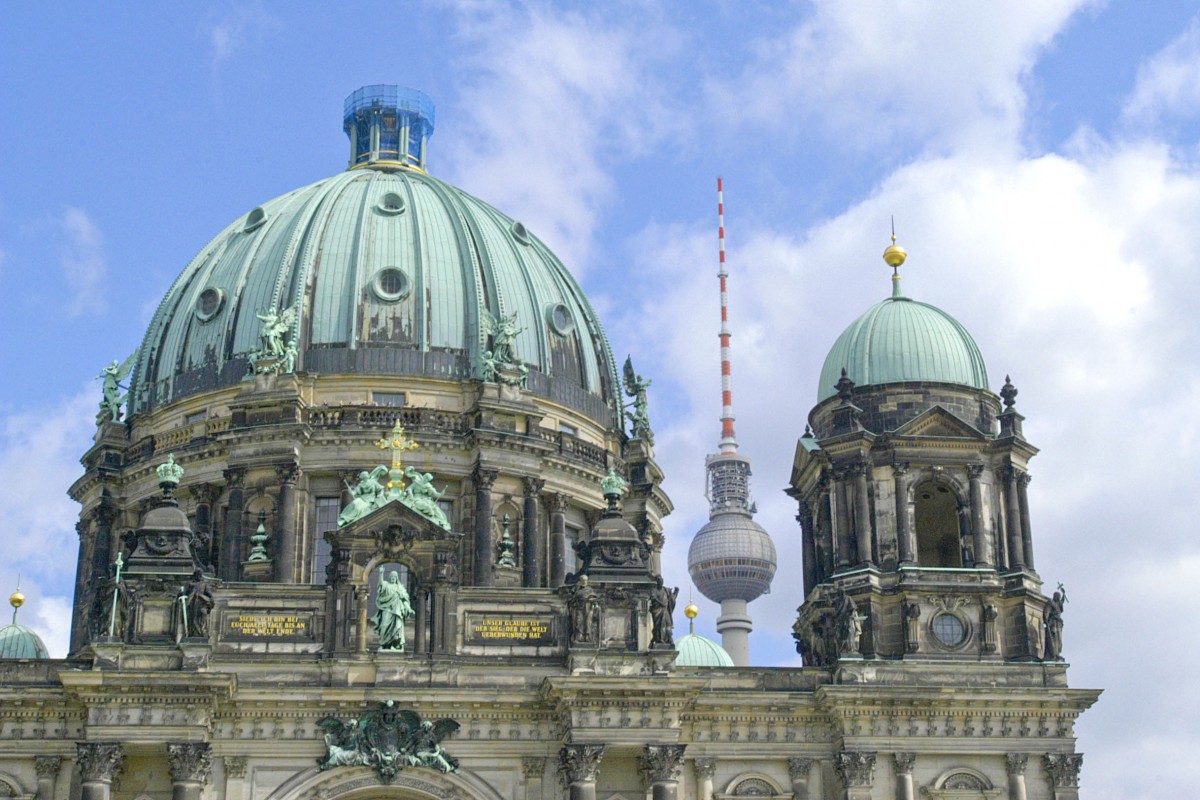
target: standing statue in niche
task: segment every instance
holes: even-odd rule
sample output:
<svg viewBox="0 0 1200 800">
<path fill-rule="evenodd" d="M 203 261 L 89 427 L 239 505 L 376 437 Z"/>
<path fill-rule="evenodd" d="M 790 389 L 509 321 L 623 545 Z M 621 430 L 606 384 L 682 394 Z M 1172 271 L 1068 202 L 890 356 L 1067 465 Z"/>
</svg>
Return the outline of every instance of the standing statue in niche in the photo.
<svg viewBox="0 0 1200 800">
<path fill-rule="evenodd" d="M 505 514 L 502 521 L 502 534 L 498 544 L 498 556 L 496 564 L 497 567 L 514 569 L 518 567 L 515 552 L 516 544 L 510 534 L 511 519 L 509 515 Z"/>
<path fill-rule="evenodd" d="M 834 607 L 834 622 L 836 633 L 838 656 L 861 656 L 860 646 L 865 615 L 859 614 L 855 601 L 847 595 L 839 595 Z"/>
<path fill-rule="evenodd" d="M 1043 661 L 1062 661 L 1062 647 L 1063 613 L 1068 601 L 1064 586 L 1060 581 L 1058 589 L 1049 601 L 1044 612 L 1044 627 L 1045 643 Z"/>
<path fill-rule="evenodd" d="M 654 441 L 653 433 L 650 427 L 647 408 L 648 404 L 646 391 L 653 382 L 637 374 L 632 365 L 631 356 L 627 356 L 624 366 L 624 386 L 626 394 L 634 399 L 626 407 L 633 407 L 633 412 L 625 410 L 625 416 L 632 422 L 631 438 L 645 441 L 648 445 L 653 445 Z"/>
<path fill-rule="evenodd" d="M 405 621 L 414 614 L 407 591 L 400 581 L 398 571 L 392 569 L 386 580 L 380 581 L 376 595 L 376 613 L 372 616 L 371 621 L 377 632 L 380 650 L 404 652 L 406 645 Z"/>
<path fill-rule="evenodd" d="M 571 624 L 571 642 L 576 643 L 592 643 L 596 641 L 596 625 L 599 609 L 599 599 L 597 590 L 589 584 L 589 578 L 585 575 L 581 575 L 574 587 L 568 601 Z"/>
<path fill-rule="evenodd" d="M 214 601 L 211 586 L 205 578 L 200 569 L 195 569 L 191 577 L 191 581 L 187 588 L 187 637 L 207 639 L 209 635 L 209 618 L 214 605 Z"/>
<path fill-rule="evenodd" d="M 102 381 L 102 399 L 99 406 L 98 422 L 119 422 L 121 415 L 121 406 L 127 398 L 128 394 L 122 392 L 123 387 L 120 383 L 130 374 L 133 365 L 140 350 L 140 348 L 119 364 L 115 359 L 110 365 L 104 367 L 97 379 Z"/>
<path fill-rule="evenodd" d="M 656 577 L 656 584 L 650 595 L 650 610 L 652 621 L 652 644 L 673 646 L 673 615 L 679 590 L 677 586 L 672 590 L 666 589 L 661 575 Z"/>
</svg>

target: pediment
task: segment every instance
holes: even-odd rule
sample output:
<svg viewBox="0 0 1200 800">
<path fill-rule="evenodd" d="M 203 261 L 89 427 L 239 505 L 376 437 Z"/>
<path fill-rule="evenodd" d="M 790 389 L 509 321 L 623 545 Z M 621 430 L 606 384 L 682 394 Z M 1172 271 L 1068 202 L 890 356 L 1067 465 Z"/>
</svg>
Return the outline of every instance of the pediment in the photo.
<svg viewBox="0 0 1200 800">
<path fill-rule="evenodd" d="M 986 441 L 987 437 L 977 429 L 941 406 L 934 406 L 903 425 L 892 433 L 893 436 L 906 436 L 928 438 L 939 438 L 968 439 L 979 441 Z"/>
<path fill-rule="evenodd" d="M 376 538 L 384 534 L 410 540 L 437 540 L 460 537 L 461 534 L 446 530 L 423 515 L 417 512 L 398 499 L 393 498 L 371 512 L 336 531 L 334 535 L 338 538 L 356 538 L 365 537 Z"/>
</svg>

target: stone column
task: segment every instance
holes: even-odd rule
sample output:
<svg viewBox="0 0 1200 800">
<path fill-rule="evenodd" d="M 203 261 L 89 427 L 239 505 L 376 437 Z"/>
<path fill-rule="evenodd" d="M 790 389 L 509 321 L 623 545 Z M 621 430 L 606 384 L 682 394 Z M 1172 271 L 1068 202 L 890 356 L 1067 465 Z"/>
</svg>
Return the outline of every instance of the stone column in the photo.
<svg viewBox="0 0 1200 800">
<path fill-rule="evenodd" d="M 91 613 L 93 598 L 93 584 L 94 578 L 108 573 L 93 573 L 89 571 L 94 544 L 84 520 L 79 520 L 75 526 L 79 542 L 76 566 L 76 573 L 70 645 L 70 654 L 77 652 L 91 636 Z"/>
<path fill-rule="evenodd" d="M 1024 569 L 1024 551 L 1021 534 L 1020 515 L 1017 484 L 1019 471 L 1012 467 L 1006 467 L 1003 471 L 1005 485 L 1004 489 L 1006 505 L 1006 529 L 1008 545 L 1009 569 L 1014 571 Z"/>
<path fill-rule="evenodd" d="M 813 766 L 818 763 L 813 758 L 803 757 L 789 757 L 787 761 L 789 774 L 791 780 L 794 800 L 821 800 L 821 798 L 811 790 L 809 779 Z"/>
<path fill-rule="evenodd" d="M 491 529 L 492 507 L 491 489 L 497 477 L 497 471 L 477 468 L 473 477 L 476 490 L 474 555 L 474 582 L 476 586 L 484 587 L 493 585 L 493 553 Z"/>
<path fill-rule="evenodd" d="M 834 767 L 844 788 L 846 800 L 871 800 L 871 789 L 873 781 L 876 758 L 876 752 L 848 751 L 836 753 Z"/>
<path fill-rule="evenodd" d="M 294 583 L 295 579 L 298 541 L 296 498 L 296 483 L 298 476 L 298 466 L 292 462 L 274 467 L 280 483 L 279 496 L 277 543 L 277 581 L 284 583 Z"/>
<path fill-rule="evenodd" d="M 897 752 L 892 755 L 896 779 L 897 793 L 897 800 L 915 800 L 914 787 L 912 772 L 916 755 L 912 752 Z"/>
<path fill-rule="evenodd" d="M 646 745 L 639 757 L 639 770 L 644 782 L 650 789 L 652 800 L 677 800 L 679 776 L 684 757 L 685 745 Z"/>
<path fill-rule="evenodd" d="M 560 751 L 560 768 L 568 787 L 568 800 L 596 800 L 596 781 L 604 749 L 604 745 L 594 744 L 567 744 Z"/>
<path fill-rule="evenodd" d="M 95 509 L 95 522 L 92 575 L 111 575 L 113 561 L 115 560 L 113 536 L 113 526 L 117 516 L 116 510 L 107 504 L 103 504 Z"/>
<path fill-rule="evenodd" d="M 712 800 L 713 794 L 713 779 L 715 774 L 716 758 L 698 758 L 694 761 L 697 783 L 697 800 Z M 798 796 L 796 800 L 803 800 Z"/>
<path fill-rule="evenodd" d="M 543 551 L 539 527 L 539 495 L 544 485 L 544 480 L 533 477 L 526 477 L 523 482 L 524 490 L 522 545 L 522 566 L 523 586 L 530 588 L 539 588 L 542 584 L 542 571 Z"/>
<path fill-rule="evenodd" d="M 974 541 L 975 567 L 991 567 L 994 563 L 990 537 L 986 525 L 983 504 L 982 474 L 984 469 L 982 465 L 968 465 L 970 512 L 971 525 Z"/>
<path fill-rule="evenodd" d="M 854 466 L 855 527 L 858 549 L 858 559 L 860 563 L 874 565 L 876 560 L 872 540 L 872 530 L 868 488 L 868 479 L 871 469 L 870 463 L 864 462 Z"/>
<path fill-rule="evenodd" d="M 1048 753 L 1043 756 L 1044 768 L 1049 776 L 1054 790 L 1054 800 L 1078 800 L 1079 796 L 1078 787 L 1079 775 L 1082 764 L 1083 755 L 1075 753 Z"/>
<path fill-rule="evenodd" d="M 172 800 L 199 800 L 203 786 L 208 783 L 211 773 L 211 748 L 209 744 L 200 742 L 167 744 L 168 765 L 172 782 Z"/>
<path fill-rule="evenodd" d="M 817 573 L 815 539 L 815 532 L 813 528 L 813 517 L 810 506 L 803 499 L 798 502 L 798 512 L 795 518 L 802 528 L 802 558 L 803 596 L 807 597 L 817 583 Z"/>
<path fill-rule="evenodd" d="M 842 569 L 851 565 L 851 557 L 852 545 L 847 482 L 843 480 L 844 471 L 838 470 L 835 474 L 831 490 L 831 499 L 834 503 L 835 535 L 835 570 Z"/>
<path fill-rule="evenodd" d="M 909 512 L 908 492 L 910 479 L 909 474 L 909 464 L 894 464 L 892 468 L 894 484 L 896 525 L 899 559 L 900 565 L 915 565 L 917 560 L 916 542 Z"/>
<path fill-rule="evenodd" d="M 77 743 L 77 761 L 79 766 L 81 783 L 81 800 L 109 800 L 111 795 L 111 784 L 121 765 L 123 758 L 120 745 L 116 743 Z"/>
<path fill-rule="evenodd" d="M 1025 781 L 1025 772 L 1029 755 L 1025 753 L 1008 753 L 1005 758 L 1009 784 L 1009 794 L 1010 800 L 1027 800 L 1027 795 Z"/>
<path fill-rule="evenodd" d="M 1029 504 L 1027 490 L 1031 477 L 1028 473 L 1021 473 L 1018 479 L 1018 503 L 1021 526 L 1021 536 L 1025 566 L 1031 571 L 1035 571 Z"/>
<path fill-rule="evenodd" d="M 565 513 L 571 498 L 564 494 L 553 494 L 551 498 L 550 529 L 551 543 L 550 574 L 550 588 L 558 588 L 564 584 L 566 575 L 566 560 L 568 545 L 566 534 Z"/>
<path fill-rule="evenodd" d="M 226 469 L 223 474 L 230 489 L 220 548 L 218 573 L 221 580 L 234 581 L 239 579 L 239 570 L 242 557 L 242 524 L 244 497 L 243 485 L 245 477 L 245 470 L 240 468 Z"/>
<path fill-rule="evenodd" d="M 426 635 L 428 624 L 428 603 L 426 590 L 422 587 L 417 587 L 414 592 L 413 601 L 415 608 L 414 638 L 412 651 L 419 654 L 427 652 Z"/>
<path fill-rule="evenodd" d="M 37 800 L 54 800 L 57 778 L 60 771 L 62 759 L 57 756 L 37 756 L 34 760 L 38 786 L 37 793 Z"/>
<path fill-rule="evenodd" d="M 543 756 L 525 756 L 522 762 L 525 785 L 525 800 L 541 800 L 543 779 L 546 765 Z"/>
<path fill-rule="evenodd" d="M 369 605 L 368 600 L 369 586 L 361 586 L 354 589 L 356 621 L 356 637 L 355 650 L 360 656 L 367 653 L 367 634 Z"/>
</svg>

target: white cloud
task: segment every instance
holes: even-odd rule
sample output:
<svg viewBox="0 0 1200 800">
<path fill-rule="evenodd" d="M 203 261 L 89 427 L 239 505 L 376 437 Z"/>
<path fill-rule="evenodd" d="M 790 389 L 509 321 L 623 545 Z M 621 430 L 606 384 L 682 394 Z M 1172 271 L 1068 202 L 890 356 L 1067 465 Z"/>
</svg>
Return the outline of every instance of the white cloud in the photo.
<svg viewBox="0 0 1200 800">
<path fill-rule="evenodd" d="M 1182 33 L 1139 69 L 1136 84 L 1126 101 L 1122 114 L 1127 122 L 1140 125 L 1152 124 L 1165 117 L 1190 118 L 1200 112 L 1200 16 L 1196 16 Z"/>
<path fill-rule="evenodd" d="M 238 5 L 223 18 L 208 25 L 205 29 L 210 49 L 211 68 L 215 71 L 220 65 L 234 56 L 249 44 L 253 44 L 263 32 L 277 26 L 278 21 L 257 4 Z"/>
<path fill-rule="evenodd" d="M 1038 58 L 1077 10 L 1090 4 L 1089 0 L 1032 0 L 1001 4 L 982 3 L 896 2 L 881 0 L 850 3 L 822 0 L 801 23 L 759 46 L 756 59 L 734 80 L 714 87 L 720 106 L 736 109 L 748 122 L 793 130 L 798 122 L 814 122 L 843 144 L 864 147 L 919 138 L 942 146 L 991 148 L 1000 143 L 1014 145 L 1027 101 L 1022 83 Z"/>
<path fill-rule="evenodd" d="M 64 491 L 83 473 L 78 458 L 89 447 L 99 396 L 99 386 L 90 386 L 76 395 L 59 399 L 36 408 L 0 408 L 0 484 L 6 488 L 0 495 L 0 541 L 5 557 L 0 573 L 1 586 L 15 587 L 18 573 L 28 601 L 21 613 L 22 621 L 39 632 L 54 656 L 61 657 L 66 653 L 73 593 L 74 563 L 79 546 L 74 526 L 78 516 L 78 505 Z"/>
<path fill-rule="evenodd" d="M 84 210 L 67 206 L 59 223 L 65 236 L 60 255 L 60 263 L 68 296 L 66 311 L 72 315 L 102 312 L 106 307 L 104 282 L 107 274 L 107 266 L 103 251 L 103 237 L 99 228 Z"/>
<path fill-rule="evenodd" d="M 622 28 L 594 13 L 559 13 L 549 8 L 471 2 L 457 5 L 460 31 L 477 54 L 463 65 L 468 76 L 461 92 L 460 111 L 465 117 L 443 140 L 447 163 L 453 165 L 452 181 L 519 218 L 579 275 L 592 255 L 593 240 L 603 208 L 613 200 L 615 188 L 611 173 L 612 162 L 623 162 L 643 153 L 671 129 L 675 123 L 653 82 L 649 66 L 671 48 L 670 37 L 662 30 Z"/>
</svg>

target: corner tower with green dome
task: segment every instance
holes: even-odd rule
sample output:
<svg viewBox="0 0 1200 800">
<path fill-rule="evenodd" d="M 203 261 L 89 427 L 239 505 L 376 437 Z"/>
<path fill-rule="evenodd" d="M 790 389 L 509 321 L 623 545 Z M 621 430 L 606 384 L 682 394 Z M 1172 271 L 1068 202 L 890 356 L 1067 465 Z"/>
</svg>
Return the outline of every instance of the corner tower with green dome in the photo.
<svg viewBox="0 0 1200 800">
<path fill-rule="evenodd" d="M 997 395 L 990 389 L 984 361 L 972 336 L 953 316 L 902 293 L 898 271 L 907 255 L 892 239 L 883 259 L 894 270 L 892 294 L 855 319 L 837 338 L 825 360 L 809 425 L 797 444 L 788 494 L 798 501 L 802 540 L 804 597 L 792 632 L 806 665 L 830 670 L 835 684 L 857 684 L 853 690 L 830 687 L 829 702 L 849 714 L 863 714 L 864 704 L 883 704 L 870 714 L 925 717 L 908 726 L 908 734 L 970 737 L 984 725 L 989 732 L 983 756 L 978 741 L 963 742 L 983 772 L 1008 758 L 1011 796 L 1024 796 L 1026 736 L 1036 730 L 1048 766 L 1068 760 L 1078 767 L 1071 724 L 1099 693 L 1067 688 L 1062 632 L 1065 591 L 1045 592 L 1035 562 L 1028 487 L 1030 459 L 1039 451 L 1024 437 L 1014 386 L 1007 379 Z M 845 761 L 874 766 L 879 743 L 877 725 L 849 726 L 844 736 Z M 913 765 L 921 754 L 897 753 L 891 765 L 897 782 L 912 797 Z M 1002 700 L 1008 710 L 993 718 Z"/>
</svg>

